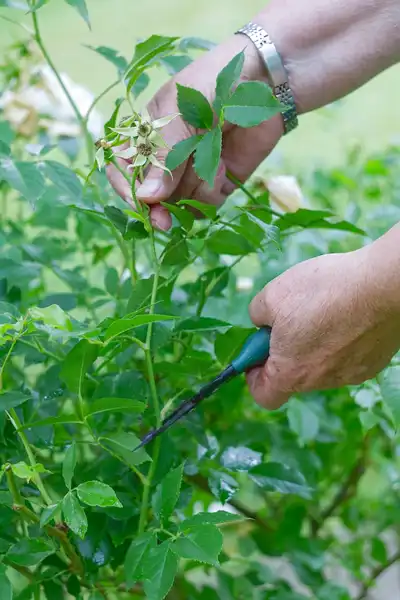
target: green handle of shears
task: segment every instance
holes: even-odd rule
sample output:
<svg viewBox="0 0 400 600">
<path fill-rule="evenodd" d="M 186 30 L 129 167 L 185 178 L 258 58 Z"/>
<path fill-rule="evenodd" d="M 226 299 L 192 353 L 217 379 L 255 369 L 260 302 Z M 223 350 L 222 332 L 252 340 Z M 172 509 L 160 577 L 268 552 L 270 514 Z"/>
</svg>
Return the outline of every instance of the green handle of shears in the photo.
<svg viewBox="0 0 400 600">
<path fill-rule="evenodd" d="M 239 354 L 231 363 L 232 366 L 238 374 L 265 363 L 269 356 L 270 345 L 271 327 L 262 327 L 247 339 Z"/>
</svg>

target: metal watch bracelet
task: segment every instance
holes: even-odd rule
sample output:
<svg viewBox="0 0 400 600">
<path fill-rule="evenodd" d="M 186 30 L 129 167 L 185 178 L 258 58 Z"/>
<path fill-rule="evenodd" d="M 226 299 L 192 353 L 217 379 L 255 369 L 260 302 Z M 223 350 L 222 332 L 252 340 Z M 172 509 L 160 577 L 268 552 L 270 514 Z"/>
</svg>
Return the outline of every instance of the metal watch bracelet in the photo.
<svg viewBox="0 0 400 600">
<path fill-rule="evenodd" d="M 273 90 L 274 94 L 283 105 L 287 107 L 282 113 L 285 134 L 295 129 L 298 124 L 298 117 L 294 97 L 289 84 L 287 72 L 280 56 L 268 33 L 263 28 L 256 24 L 250 22 L 235 33 L 240 34 L 244 34 L 251 40 L 258 50 L 266 67 L 269 81 Z"/>
</svg>

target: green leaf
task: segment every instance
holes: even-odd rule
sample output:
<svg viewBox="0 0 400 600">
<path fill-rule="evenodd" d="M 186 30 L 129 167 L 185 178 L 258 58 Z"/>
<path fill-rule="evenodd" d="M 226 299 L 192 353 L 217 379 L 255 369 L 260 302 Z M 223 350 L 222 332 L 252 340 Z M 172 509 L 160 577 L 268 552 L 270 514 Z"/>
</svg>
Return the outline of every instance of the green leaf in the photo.
<svg viewBox="0 0 400 600">
<path fill-rule="evenodd" d="M 222 535 L 215 525 L 207 524 L 200 525 L 191 527 L 190 531 L 183 537 L 179 537 L 174 544 L 174 551 L 182 558 L 193 560 L 209 564 L 215 566 L 219 564 L 218 558 L 222 549 L 223 539 Z"/>
<path fill-rule="evenodd" d="M 72 170 L 58 162 L 54 161 L 44 161 L 39 164 L 43 173 L 58 189 L 61 193 L 63 198 L 67 201 L 78 203 L 82 196 L 82 186 L 77 176 Z"/>
<path fill-rule="evenodd" d="M 42 528 L 46 526 L 48 524 L 58 516 L 61 510 L 61 507 L 59 503 L 44 508 L 41 514 L 40 519 L 40 527 Z"/>
<path fill-rule="evenodd" d="M 204 512 L 198 513 L 190 517 L 179 524 L 179 528 L 181 531 L 185 531 L 191 528 L 209 524 L 214 525 L 221 525 L 221 524 L 244 520 L 244 517 L 241 515 L 224 511 L 217 511 L 215 512 Z"/>
<path fill-rule="evenodd" d="M 56 417 L 50 417 L 36 421 L 24 423 L 18 430 L 33 429 L 31 428 L 43 427 L 51 425 L 76 424 L 83 424 L 83 421 L 77 417 L 73 415 L 63 415 Z"/>
<path fill-rule="evenodd" d="M 165 542 L 156 548 L 150 551 L 143 562 L 143 568 L 142 577 L 145 579 L 144 588 L 148 600 L 163 600 L 170 590 L 173 584 L 177 570 L 178 564 L 178 560 L 176 554 L 172 552 L 170 542 Z"/>
<path fill-rule="evenodd" d="M 248 471 L 262 462 L 262 453 L 254 451 L 246 447 L 239 446 L 237 447 L 228 447 L 221 456 L 221 464 L 227 469 L 234 471 Z"/>
<path fill-rule="evenodd" d="M 206 217 L 214 221 L 217 217 L 217 210 L 216 206 L 206 204 L 196 200 L 187 200 L 181 200 L 176 204 L 181 205 L 185 205 L 190 206 L 194 208 L 201 213 Z"/>
<path fill-rule="evenodd" d="M 226 120 L 241 127 L 254 127 L 271 118 L 282 111 L 282 106 L 278 100 L 273 96 L 272 91 L 264 82 L 251 81 L 239 84 L 235 91 L 223 107 Z"/>
<path fill-rule="evenodd" d="M 118 456 L 123 462 L 129 466 L 136 466 L 152 459 L 143 448 L 136 450 L 137 447 L 140 443 L 140 439 L 130 432 L 119 432 L 121 433 L 110 434 L 100 438 L 104 446 L 110 450 L 114 454 Z"/>
<path fill-rule="evenodd" d="M 215 339 L 214 351 L 219 361 L 223 365 L 228 365 L 236 356 L 251 333 L 254 333 L 254 329 L 246 329 L 239 327 L 231 327 L 228 331 L 224 332 L 218 333 Z"/>
<path fill-rule="evenodd" d="M 216 127 L 215 129 L 205 134 L 197 146 L 195 154 L 194 168 L 199 178 L 207 182 L 211 189 L 214 187 L 215 178 L 217 173 L 220 162 L 222 147 L 222 131 L 220 127 Z"/>
<path fill-rule="evenodd" d="M 67 355 L 65 359 L 60 373 L 60 377 L 71 391 L 77 394 L 81 393 L 81 391 L 85 375 L 96 359 L 99 351 L 99 347 L 84 339 L 80 341 L 74 347 Z"/>
<path fill-rule="evenodd" d="M 181 487 L 184 466 L 182 463 L 180 466 L 168 473 L 168 474 L 157 487 L 152 499 L 153 507 L 155 513 L 161 523 L 166 523 L 171 515 L 178 500 Z"/>
<path fill-rule="evenodd" d="M 109 267 L 106 272 L 104 283 L 105 283 L 105 287 L 108 293 L 112 296 L 116 296 L 119 286 L 119 276 L 117 270 L 113 267 Z"/>
<path fill-rule="evenodd" d="M 90 30 L 91 28 L 91 23 L 90 25 L 89 15 L 85 0 L 65 0 L 69 5 L 75 8 L 88 26 Z"/>
<path fill-rule="evenodd" d="M 181 55 L 177 55 L 167 56 L 160 59 L 160 64 L 165 67 L 169 75 L 175 75 L 181 71 L 193 62 L 192 58 L 186 54 Z"/>
<path fill-rule="evenodd" d="M 142 568 L 147 555 L 157 547 L 157 539 L 155 533 L 151 532 L 146 532 L 133 540 L 126 554 L 124 565 L 125 579 L 127 586 L 130 587 L 142 578 Z"/>
<path fill-rule="evenodd" d="M 70 319 L 68 315 L 57 305 L 53 304 L 44 308 L 40 308 L 36 307 L 29 310 L 29 314 L 32 319 L 36 321 L 42 321 L 44 324 L 54 328 L 66 331 L 71 331 L 72 327 Z"/>
<path fill-rule="evenodd" d="M 30 399 L 30 397 L 20 392 L 15 391 L 6 392 L 0 393 L 0 411 L 10 410 L 8 409 L 14 408 L 22 404 Z"/>
<path fill-rule="evenodd" d="M 132 313 L 138 311 L 143 308 L 147 308 L 150 304 L 151 294 L 153 286 L 154 280 L 154 275 L 146 279 L 141 279 L 133 285 L 131 294 L 128 301 L 127 308 L 127 314 Z"/>
<path fill-rule="evenodd" d="M 45 182 L 38 167 L 35 163 L 16 162 L 10 157 L 0 154 L 0 180 L 6 181 L 10 187 L 16 190 L 32 204 L 33 204 L 42 197 L 45 191 Z"/>
<path fill-rule="evenodd" d="M 234 478 L 227 474 L 222 472 L 216 471 L 211 471 L 208 481 L 211 491 L 216 498 L 223 504 L 229 501 L 234 495 L 237 491 L 239 486 L 237 482 Z"/>
<path fill-rule="evenodd" d="M 127 60 L 122 56 L 120 55 L 118 51 L 112 48 L 106 46 L 102 46 L 94 47 L 86 44 L 86 47 L 95 52 L 107 60 L 114 65 L 117 69 L 121 76 L 126 70 L 128 66 Z"/>
<path fill-rule="evenodd" d="M 11 506 L 13 503 L 13 498 L 10 492 L 1 490 L 0 493 L 0 506 L 6 506 L 4 505 Z"/>
<path fill-rule="evenodd" d="M 245 55 L 243 51 L 242 51 L 234 57 L 222 70 L 217 77 L 216 90 L 216 98 L 214 103 L 214 107 L 217 113 L 219 113 L 223 106 L 229 100 L 234 86 L 238 81 L 242 71 L 244 63 Z"/>
<path fill-rule="evenodd" d="M 62 499 L 62 509 L 65 522 L 70 529 L 81 538 L 84 539 L 88 526 L 88 522 L 84 510 L 81 506 L 73 491 L 71 491 Z"/>
<path fill-rule="evenodd" d="M 87 408 L 86 416 L 109 412 L 143 413 L 146 408 L 145 403 L 139 401 L 123 398 L 103 398 L 95 400 Z"/>
<path fill-rule="evenodd" d="M 249 474 L 255 483 L 265 491 L 274 491 L 283 494 L 293 494 L 307 499 L 311 498 L 312 489 L 308 485 L 304 477 L 300 472 L 280 463 L 270 462 L 255 467 L 250 470 Z"/>
<path fill-rule="evenodd" d="M 173 214 L 177 219 L 183 228 L 188 232 L 193 228 L 194 220 L 194 215 L 182 206 L 175 205 L 170 203 L 162 202 L 160 203 L 167 208 L 169 212 Z"/>
<path fill-rule="evenodd" d="M 133 88 L 143 73 L 144 70 L 153 63 L 155 58 L 163 55 L 173 50 L 175 43 L 178 38 L 160 36 L 158 35 L 153 35 L 136 45 L 135 52 L 133 59 L 128 68 L 124 78 L 128 80 L 127 89 L 128 93 Z"/>
<path fill-rule="evenodd" d="M 166 160 L 166 166 L 169 170 L 173 171 L 174 170 L 186 161 L 195 150 L 203 137 L 202 135 L 195 135 L 179 142 L 173 146 L 171 151 L 168 154 Z"/>
<path fill-rule="evenodd" d="M 168 321 L 177 319 L 178 317 L 170 315 L 145 314 L 141 315 L 138 315 L 128 318 L 119 319 L 113 322 L 108 328 L 105 335 L 105 340 L 108 341 L 130 330 L 143 325 L 156 322 Z"/>
<path fill-rule="evenodd" d="M 199 91 L 193 88 L 184 86 L 177 84 L 177 98 L 179 111 L 186 122 L 196 128 L 204 129 L 208 129 L 212 128 L 214 116 L 212 108 L 206 97 Z"/>
<path fill-rule="evenodd" d="M 71 484 L 77 462 L 77 450 L 75 441 L 74 440 L 66 451 L 62 467 L 62 472 L 63 478 L 67 488 L 71 490 Z"/>
<path fill-rule="evenodd" d="M 307 403 L 294 398 L 290 400 L 287 410 L 287 414 L 290 428 L 298 437 L 300 442 L 303 444 L 316 439 L 319 431 L 319 419 L 317 415 L 307 404 Z"/>
<path fill-rule="evenodd" d="M 335 219 L 335 217 L 331 212 L 327 211 L 300 209 L 293 213 L 287 213 L 275 221 L 273 224 L 283 231 L 298 226 L 305 228 L 311 228 L 328 229 L 346 231 L 362 235 L 366 235 L 364 231 L 349 222 Z"/>
<path fill-rule="evenodd" d="M 393 423 L 397 429 L 400 425 L 400 366 L 394 366 L 387 369 L 383 374 L 379 375 L 378 380 L 383 401 L 390 411 L 391 412 Z"/>
<path fill-rule="evenodd" d="M 6 555 L 9 560 L 20 566 L 34 566 L 40 563 L 49 555 L 54 554 L 55 550 L 51 544 L 41 539 L 28 539 L 26 538 L 19 541 L 9 549 Z"/>
<path fill-rule="evenodd" d="M 253 247 L 244 236 L 229 230 L 224 229 L 214 232 L 206 242 L 209 249 L 217 254 L 235 255 L 239 256 L 248 254 L 253 251 Z"/>
<path fill-rule="evenodd" d="M 223 328 L 230 327 L 230 323 L 217 319 L 206 317 L 191 317 L 178 322 L 175 328 L 175 331 L 200 331 L 213 330 Z"/>
<path fill-rule="evenodd" d="M 0 596 L 1 600 L 13 600 L 13 591 L 12 586 L 6 574 L 6 567 L 4 564 L 0 564 Z"/>
<path fill-rule="evenodd" d="M 98 481 L 89 481 L 78 485 L 77 490 L 78 498 L 87 505 L 92 506 L 109 507 L 111 506 L 120 508 L 122 505 L 113 489 L 108 485 Z"/>
</svg>

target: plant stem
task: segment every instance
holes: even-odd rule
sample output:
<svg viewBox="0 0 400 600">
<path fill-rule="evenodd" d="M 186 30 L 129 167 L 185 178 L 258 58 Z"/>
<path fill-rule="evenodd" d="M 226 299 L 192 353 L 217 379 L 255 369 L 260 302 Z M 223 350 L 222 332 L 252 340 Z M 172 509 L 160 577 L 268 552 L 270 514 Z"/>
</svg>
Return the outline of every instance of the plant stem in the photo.
<svg viewBox="0 0 400 600">
<path fill-rule="evenodd" d="M 115 81 L 111 84 L 102 92 L 96 97 L 95 97 L 86 114 L 84 118 L 87 127 L 87 125 L 88 121 L 91 114 L 95 107 L 102 98 L 106 95 L 120 83 L 120 79 L 116 80 L 118 81 Z"/>
<path fill-rule="evenodd" d="M 226 173 L 226 177 L 240 189 L 242 190 L 244 194 L 256 204 L 257 204 L 257 200 L 255 197 L 239 179 L 234 175 L 228 171 Z M 281 219 L 283 215 L 268 206 L 263 205 L 262 207 L 266 210 L 271 214 Z"/>
<path fill-rule="evenodd" d="M 32 468 L 35 468 L 37 464 L 34 455 L 24 432 L 20 430 L 22 424 L 15 410 L 16 409 L 10 409 L 7 414 L 22 443 L 24 447 L 30 464 Z M 49 505 L 54 504 L 46 489 L 40 477 L 39 473 L 35 473 L 34 482 L 41 494 L 46 504 Z"/>
<path fill-rule="evenodd" d="M 82 134 L 86 142 L 89 163 L 93 163 L 95 154 L 93 141 L 87 127 L 87 122 L 80 112 L 76 104 L 62 79 L 62 78 L 53 62 L 44 45 L 41 35 L 36 11 L 32 11 L 32 15 L 34 31 L 34 37 L 42 53 L 45 60 L 56 78 L 68 101 L 72 109 L 81 128 Z"/>
<path fill-rule="evenodd" d="M 400 561 L 400 550 L 390 559 L 385 563 L 381 565 L 374 569 L 369 580 L 364 584 L 359 595 L 354 600 L 366 600 L 368 595 L 369 590 L 372 588 L 378 578 L 392 566 L 397 562 Z"/>
<path fill-rule="evenodd" d="M 19 338 L 19 336 L 17 336 L 12 342 L 12 343 L 8 352 L 0 368 L 0 390 L 4 389 L 3 388 L 3 376 L 5 368 L 7 363 L 10 358 L 14 348 Z"/>
</svg>

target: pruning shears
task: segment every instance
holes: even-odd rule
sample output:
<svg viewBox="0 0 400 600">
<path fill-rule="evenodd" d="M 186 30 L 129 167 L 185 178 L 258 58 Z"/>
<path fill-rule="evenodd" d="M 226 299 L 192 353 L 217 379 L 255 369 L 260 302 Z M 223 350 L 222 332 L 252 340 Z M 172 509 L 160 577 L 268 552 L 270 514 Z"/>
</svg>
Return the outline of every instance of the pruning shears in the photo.
<svg viewBox="0 0 400 600">
<path fill-rule="evenodd" d="M 196 408 L 201 401 L 211 395 L 225 383 L 250 369 L 263 364 L 269 356 L 271 329 L 270 327 L 262 327 L 247 339 L 239 353 L 224 370 L 211 381 L 206 384 L 194 395 L 189 399 L 185 401 L 163 421 L 160 427 L 149 432 L 143 439 L 135 450 L 137 450 L 150 442 L 159 435 L 167 430 L 174 424 Z"/>
</svg>

